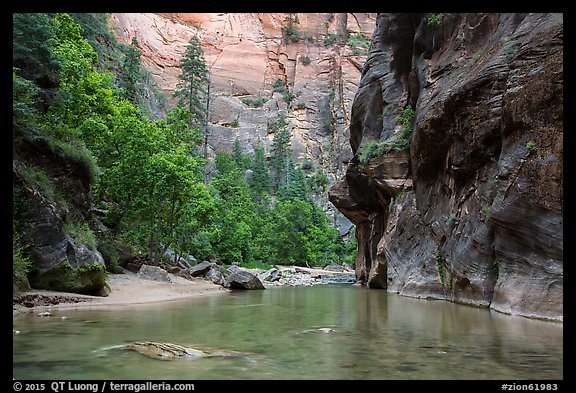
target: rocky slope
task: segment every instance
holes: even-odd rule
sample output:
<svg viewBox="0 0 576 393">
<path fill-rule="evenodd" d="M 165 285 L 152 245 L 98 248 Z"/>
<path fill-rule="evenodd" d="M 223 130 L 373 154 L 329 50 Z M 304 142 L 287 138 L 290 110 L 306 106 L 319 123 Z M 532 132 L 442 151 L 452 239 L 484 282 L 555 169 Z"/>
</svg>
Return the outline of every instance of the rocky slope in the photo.
<svg viewBox="0 0 576 393">
<path fill-rule="evenodd" d="M 344 176 L 330 191 L 330 201 L 355 224 L 359 250 L 355 267 L 358 281 L 373 288 L 382 288 L 408 296 L 436 298 L 488 307 L 502 312 L 563 321 L 563 14 L 382 14 L 378 15 L 374 37 L 351 110 L 350 140 L 353 156 Z M 403 129 L 397 118 L 408 104 L 415 110 L 414 124 L 409 140 L 409 149 L 377 156 L 361 162 L 360 156 L 373 141 L 393 141 Z"/>
<path fill-rule="evenodd" d="M 373 35 L 376 14 L 280 13 L 184 13 L 162 14 L 140 13 L 120 13 L 112 15 L 110 23 L 119 40 L 128 44 L 135 36 L 143 49 L 141 59 L 146 68 L 150 70 L 159 89 L 169 97 L 175 89 L 180 71 L 178 64 L 192 35 L 197 35 L 202 43 L 206 61 L 211 73 L 209 128 L 209 154 L 219 151 L 230 151 L 237 138 L 247 153 L 251 155 L 258 141 L 262 141 L 269 153 L 274 134 L 268 126 L 281 115 L 286 115 L 292 137 L 292 144 L 296 164 L 309 160 L 315 168 L 321 168 L 333 184 L 343 173 L 352 153 L 348 144 L 349 115 L 367 50 L 357 46 L 346 45 L 346 37 L 361 33 L 368 37 Z M 283 39 L 283 29 L 287 26 L 286 17 L 298 20 L 293 25 L 301 37 L 295 41 Z M 287 84 L 287 92 L 295 97 L 288 103 L 282 93 L 274 90 L 274 85 L 279 80 Z M 265 102 L 259 108 L 245 103 L 260 99 Z M 334 208 L 325 197 L 324 204 L 327 211 Z M 343 228 L 349 227 L 349 222 L 342 217 Z M 174 105 L 175 101 L 170 97 L 169 102 Z"/>
<path fill-rule="evenodd" d="M 27 277 L 14 277 L 13 292 L 29 289 L 30 285 L 34 288 L 89 294 L 107 295 L 104 258 L 96 248 L 96 244 L 86 240 L 82 235 L 92 212 L 89 190 L 93 178 L 87 163 L 59 147 L 55 147 L 42 139 L 30 137 L 18 127 L 14 127 L 15 141 L 13 147 L 13 216 L 19 218 L 13 222 L 13 230 L 20 235 L 20 240 L 25 244 L 36 269 Z"/>
</svg>

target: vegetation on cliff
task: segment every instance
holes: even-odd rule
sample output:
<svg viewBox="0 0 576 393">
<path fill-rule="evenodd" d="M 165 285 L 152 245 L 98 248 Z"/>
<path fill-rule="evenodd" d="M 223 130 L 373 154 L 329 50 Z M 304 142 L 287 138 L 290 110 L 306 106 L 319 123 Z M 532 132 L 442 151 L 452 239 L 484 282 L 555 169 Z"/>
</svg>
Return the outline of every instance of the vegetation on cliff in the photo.
<svg viewBox="0 0 576 393">
<path fill-rule="evenodd" d="M 171 108 L 165 117 L 154 120 L 142 102 L 141 76 L 144 72 L 139 62 L 139 43 L 134 39 L 131 46 L 109 45 L 115 52 L 106 52 L 101 46 L 96 51 L 90 42 L 101 42 L 89 34 L 105 30 L 103 26 L 84 29 L 70 14 L 14 14 L 13 87 L 13 106 L 14 150 L 23 143 L 35 144 L 40 141 L 61 156 L 78 163 L 85 171 L 89 188 L 88 205 L 71 216 L 67 213 L 75 197 L 52 187 L 52 181 L 41 167 L 24 183 L 37 185 L 33 189 L 55 207 L 61 222 L 58 226 L 70 236 L 90 249 L 96 247 L 112 261 L 118 261 L 118 250 L 112 245 L 121 243 L 158 261 L 170 248 L 178 255 L 192 254 L 201 259 L 215 258 L 224 262 L 250 262 L 325 265 L 341 258 L 345 248 L 337 230 L 330 225 L 323 211 L 315 205 L 308 190 L 313 188 L 301 168 L 285 158 L 290 155 L 289 136 L 275 144 L 283 153 L 272 152 L 273 161 L 283 165 L 270 173 L 262 146 L 252 158 L 241 154 L 218 153 L 216 160 L 217 173 L 211 180 L 204 177 L 206 161 L 201 147 L 203 138 L 193 112 L 182 106 Z M 35 208 L 33 203 L 18 201 L 19 208 L 14 210 L 14 269 L 23 273 L 35 270 L 26 263 L 29 249 L 39 248 L 30 237 L 19 237 L 27 228 L 26 220 Z M 19 177 L 30 172 L 31 167 L 24 156 L 17 155 Z M 187 103 L 202 102 L 201 97 L 189 97 L 202 91 L 201 87 L 188 85 Z M 16 201 L 22 193 L 21 185 L 15 182 L 13 194 Z M 84 18 L 84 22 L 105 23 L 105 18 Z M 189 60 L 198 65 L 203 59 L 191 52 Z M 279 134 L 286 135 L 285 124 L 279 123 Z M 81 230 L 81 236 L 70 229 L 72 223 Z M 190 83 L 194 69 L 183 76 Z M 206 83 L 207 74 L 200 77 Z"/>
</svg>

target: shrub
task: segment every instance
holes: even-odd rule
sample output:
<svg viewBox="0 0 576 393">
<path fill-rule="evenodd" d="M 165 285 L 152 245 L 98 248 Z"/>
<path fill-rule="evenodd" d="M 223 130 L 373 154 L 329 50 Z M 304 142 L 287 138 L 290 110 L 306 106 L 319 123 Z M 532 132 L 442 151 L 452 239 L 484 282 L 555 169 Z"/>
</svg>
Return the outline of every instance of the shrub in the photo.
<svg viewBox="0 0 576 393">
<path fill-rule="evenodd" d="M 272 85 L 273 92 L 275 92 L 284 93 L 286 90 L 286 86 L 285 82 L 280 79 L 277 79 Z"/>
<path fill-rule="evenodd" d="M 434 13 L 429 16 L 426 20 L 427 26 L 432 27 L 434 27 L 439 25 L 443 22 L 442 21 L 446 14 L 444 13 Z"/>
<path fill-rule="evenodd" d="M 402 126 L 401 133 L 401 138 L 408 138 L 412 130 L 414 123 L 415 116 L 415 112 L 409 104 L 403 111 L 401 115 L 397 116 L 396 119 Z"/>
<path fill-rule="evenodd" d="M 33 263 L 25 253 L 25 247 L 21 245 L 20 239 L 18 234 L 13 229 L 13 269 L 14 273 L 19 273 L 26 274 L 30 272 L 33 268 Z"/>
<path fill-rule="evenodd" d="M 283 42 L 287 43 L 290 41 L 295 42 L 299 41 L 301 37 L 300 31 L 298 29 L 295 25 L 299 25 L 299 20 L 297 14 L 288 14 L 284 20 L 285 25 L 282 28 Z"/>
<path fill-rule="evenodd" d="M 326 35 L 324 39 L 324 46 L 327 47 L 328 47 L 335 44 L 340 41 L 341 38 L 340 37 L 337 33 L 330 33 Z"/>
<path fill-rule="evenodd" d="M 85 244 L 92 250 L 97 250 L 97 244 L 95 236 L 91 229 L 89 227 L 87 223 L 80 224 L 76 222 L 74 223 L 66 223 L 64 226 L 64 230 L 72 236 L 77 239 L 80 244 Z"/>
<path fill-rule="evenodd" d="M 526 145 L 527 150 L 528 148 L 529 153 L 536 153 L 538 150 L 537 145 L 532 141 L 528 141 Z"/>
<path fill-rule="evenodd" d="M 493 209 L 492 206 L 488 205 L 481 209 L 485 220 L 488 221 L 491 219 Z"/>
<path fill-rule="evenodd" d="M 374 158 L 383 156 L 391 151 L 399 152 L 405 150 L 409 145 L 409 141 L 406 139 L 398 137 L 392 140 L 382 141 L 378 140 L 369 142 L 364 145 L 360 154 L 359 159 L 362 164 L 364 164 Z"/>
<path fill-rule="evenodd" d="M 443 260 L 441 252 L 438 248 L 435 254 L 435 256 L 437 263 L 438 272 L 440 280 L 441 285 L 444 290 L 445 287 L 445 281 L 443 265 Z"/>
<path fill-rule="evenodd" d="M 257 108 L 262 107 L 268 100 L 268 99 L 264 97 L 260 97 L 258 98 L 253 98 L 255 99 L 249 98 L 241 98 L 241 102 L 246 105 L 250 107 Z"/>
<path fill-rule="evenodd" d="M 492 263 L 492 267 L 495 274 L 497 280 L 499 277 L 499 262 L 498 258 L 494 258 L 493 262 Z"/>
<path fill-rule="evenodd" d="M 306 66 L 310 64 L 311 64 L 311 60 L 309 56 L 305 55 L 304 56 L 300 56 L 300 60 L 302 64 Z"/>
<path fill-rule="evenodd" d="M 292 26 L 287 26 L 282 28 L 283 36 L 285 42 L 292 41 L 292 42 L 296 42 L 300 40 L 300 31 L 296 28 Z"/>
<path fill-rule="evenodd" d="M 283 100 L 287 103 L 289 104 L 296 96 L 296 95 L 288 91 L 286 91 L 282 96 Z"/>
<path fill-rule="evenodd" d="M 239 114 L 234 120 L 230 122 L 230 127 L 235 128 L 236 128 L 240 127 L 239 120 Z"/>
<path fill-rule="evenodd" d="M 504 51 L 504 55 L 506 60 L 508 61 L 512 59 L 517 54 L 518 50 L 518 45 L 513 43 L 512 44 L 509 40 L 505 42 Z"/>
<path fill-rule="evenodd" d="M 364 54 L 368 51 L 370 44 L 370 40 L 367 36 L 362 33 L 358 33 L 350 36 L 347 41 L 346 44 L 354 49 L 354 54 Z"/>
<path fill-rule="evenodd" d="M 415 111 L 408 105 L 396 119 L 402 126 L 401 133 L 391 140 L 381 141 L 370 141 L 364 145 L 359 157 L 360 162 L 364 164 L 373 158 L 382 156 L 392 151 L 400 152 L 409 148 L 410 144 L 409 138 L 414 124 Z"/>
<path fill-rule="evenodd" d="M 21 172 L 22 177 L 35 189 L 41 193 L 45 197 L 51 200 L 54 200 L 55 192 L 53 186 L 47 174 L 42 168 L 27 166 Z"/>
</svg>

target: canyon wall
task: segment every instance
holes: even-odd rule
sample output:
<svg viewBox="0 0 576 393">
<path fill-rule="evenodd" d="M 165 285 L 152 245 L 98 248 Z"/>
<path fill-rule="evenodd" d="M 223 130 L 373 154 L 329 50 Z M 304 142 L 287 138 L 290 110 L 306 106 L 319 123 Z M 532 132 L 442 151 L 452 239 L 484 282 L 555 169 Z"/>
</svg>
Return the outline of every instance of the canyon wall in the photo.
<svg viewBox="0 0 576 393">
<path fill-rule="evenodd" d="M 269 127 L 281 114 L 286 117 L 291 134 L 295 162 L 300 164 L 307 161 L 327 175 L 331 185 L 343 174 L 352 152 L 348 143 L 351 104 L 358 87 L 362 65 L 366 61 L 367 49 L 346 44 L 348 37 L 363 33 L 369 43 L 375 28 L 376 14 L 318 13 L 176 13 L 168 14 L 136 13 L 113 13 L 109 24 L 120 41 L 128 45 L 135 36 L 142 49 L 141 63 L 151 72 L 158 87 L 168 98 L 170 107 L 177 103 L 172 97 L 180 74 L 179 62 L 192 36 L 197 35 L 200 39 L 211 76 L 209 114 L 209 157 L 218 151 L 230 151 L 237 138 L 249 156 L 260 140 L 269 151 L 275 133 Z M 334 214 L 344 233 L 352 225 L 329 204 L 327 195 L 320 202 L 326 210 Z M 288 25 L 287 18 L 298 21 L 291 25 L 300 33 L 297 40 L 285 39 L 283 31 Z M 278 80 L 286 84 L 286 92 L 294 98 L 288 101 L 283 93 L 273 89 Z M 264 102 L 259 108 L 245 103 L 251 100 Z"/>
<path fill-rule="evenodd" d="M 330 201 L 357 226 L 358 253 L 355 266 L 358 283 L 408 296 L 441 299 L 486 307 L 506 313 L 563 321 L 563 14 L 378 14 L 373 39 L 351 110 L 350 143 L 353 155 L 342 178 L 329 192 Z M 387 154 L 369 155 L 368 149 L 398 140 L 403 128 L 399 117 L 408 105 L 415 111 L 408 149 L 393 149 Z"/>
</svg>

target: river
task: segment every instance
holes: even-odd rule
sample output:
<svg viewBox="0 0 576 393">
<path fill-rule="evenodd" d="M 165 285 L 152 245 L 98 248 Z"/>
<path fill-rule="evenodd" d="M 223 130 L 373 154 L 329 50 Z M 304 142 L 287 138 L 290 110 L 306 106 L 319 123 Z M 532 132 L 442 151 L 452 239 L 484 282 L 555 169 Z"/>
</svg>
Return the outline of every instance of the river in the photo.
<svg viewBox="0 0 576 393">
<path fill-rule="evenodd" d="M 20 379 L 76 380 L 117 379 L 161 380 L 284 379 L 366 379 L 395 380 L 422 379 L 507 379 L 546 379 L 559 380 L 563 378 L 563 324 L 507 315 L 484 309 L 444 301 L 415 299 L 368 288 L 339 284 L 308 287 L 276 287 L 258 291 L 235 291 L 226 295 L 212 296 L 146 305 L 55 311 L 48 318 L 31 313 L 13 319 L 13 329 L 20 332 L 13 335 L 13 378 Z M 124 349 L 123 345 L 135 341 L 153 341 L 174 343 L 201 348 L 216 348 L 246 352 L 245 356 L 232 358 L 222 357 L 168 360 L 151 359 L 137 352 Z"/>
</svg>

